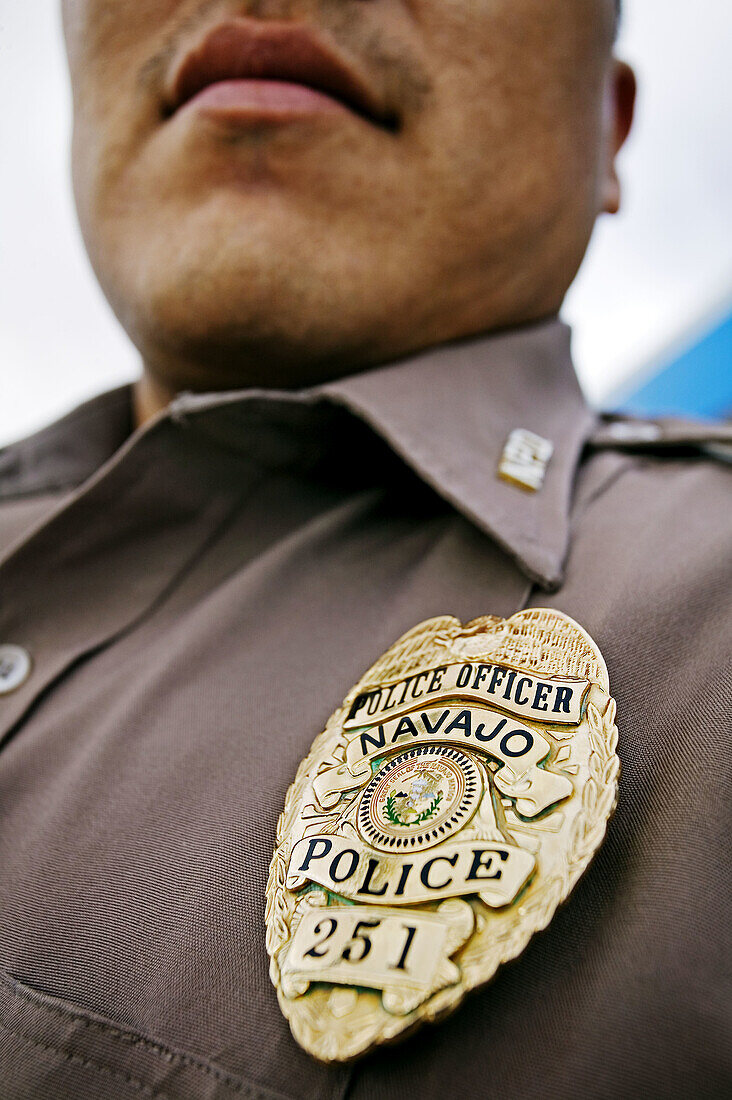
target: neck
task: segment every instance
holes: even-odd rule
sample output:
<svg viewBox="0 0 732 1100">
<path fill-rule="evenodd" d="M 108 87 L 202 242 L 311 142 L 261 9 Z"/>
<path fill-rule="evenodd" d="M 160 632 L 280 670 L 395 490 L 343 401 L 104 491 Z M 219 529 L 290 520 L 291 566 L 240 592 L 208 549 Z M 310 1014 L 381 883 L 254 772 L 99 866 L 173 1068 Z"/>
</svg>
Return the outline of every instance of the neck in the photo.
<svg viewBox="0 0 732 1100">
<path fill-rule="evenodd" d="M 175 391 L 171 388 L 164 386 L 153 378 L 148 372 L 144 372 L 142 376 L 135 385 L 133 391 L 133 414 L 135 426 L 139 428 L 168 406 L 175 396 Z"/>
</svg>

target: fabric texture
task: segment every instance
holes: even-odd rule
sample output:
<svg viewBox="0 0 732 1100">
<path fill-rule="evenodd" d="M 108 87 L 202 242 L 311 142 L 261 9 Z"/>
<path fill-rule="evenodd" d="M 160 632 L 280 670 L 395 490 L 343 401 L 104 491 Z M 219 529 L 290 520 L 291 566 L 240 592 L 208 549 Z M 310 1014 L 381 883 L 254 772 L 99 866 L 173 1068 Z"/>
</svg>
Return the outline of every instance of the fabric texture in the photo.
<svg viewBox="0 0 732 1100">
<path fill-rule="evenodd" d="M 551 321 L 512 332 L 459 343 L 301 393 L 254 391 L 180 397 L 153 422 L 133 432 L 129 389 L 102 396 L 0 456 L 0 642 L 25 646 L 34 661 L 27 683 L 0 699 L 0 1096 L 14 1100 L 138 1097 L 275 1100 L 435 1100 L 462 1095 L 483 1098 L 719 1098 L 732 1084 L 729 1017 L 730 549 L 729 470 L 705 451 L 708 432 L 614 432 L 586 407 L 572 369 L 567 328 Z M 264 936 L 264 892 L 278 816 L 300 761 L 334 709 L 372 662 L 412 625 L 437 614 L 507 616 L 526 606 L 552 606 L 578 620 L 604 654 L 618 708 L 622 772 L 619 804 L 603 848 L 567 903 L 521 957 L 448 1019 L 350 1066 L 318 1064 L 294 1043 L 270 982 Z M 543 488 L 533 495 L 496 477 L 502 448 L 515 427 L 536 432 L 555 446 Z"/>
</svg>

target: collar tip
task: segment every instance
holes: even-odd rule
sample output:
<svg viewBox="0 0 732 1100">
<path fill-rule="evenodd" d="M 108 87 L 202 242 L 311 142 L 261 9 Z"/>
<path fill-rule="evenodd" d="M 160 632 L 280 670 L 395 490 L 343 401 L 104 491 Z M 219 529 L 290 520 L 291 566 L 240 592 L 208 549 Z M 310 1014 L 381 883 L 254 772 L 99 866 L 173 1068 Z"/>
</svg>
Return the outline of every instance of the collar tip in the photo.
<svg viewBox="0 0 732 1100">
<path fill-rule="evenodd" d="M 564 582 L 565 576 L 564 571 L 560 571 L 540 577 L 538 584 L 547 592 L 555 592 L 561 588 Z"/>
<path fill-rule="evenodd" d="M 556 560 L 547 561 L 546 559 L 538 560 L 530 560 L 522 559 L 520 564 L 531 580 L 545 591 L 550 592 L 558 590 L 563 584 L 565 577 L 565 571 L 562 563 Z"/>
</svg>

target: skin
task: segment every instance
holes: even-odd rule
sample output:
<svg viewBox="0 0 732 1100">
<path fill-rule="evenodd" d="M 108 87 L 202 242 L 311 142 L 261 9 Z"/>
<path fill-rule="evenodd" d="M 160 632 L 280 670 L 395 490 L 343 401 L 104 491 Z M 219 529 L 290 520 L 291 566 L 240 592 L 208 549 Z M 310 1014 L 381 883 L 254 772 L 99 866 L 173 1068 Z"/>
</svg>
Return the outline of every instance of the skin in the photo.
<svg viewBox="0 0 732 1100">
<path fill-rule="evenodd" d="M 620 193 L 614 160 L 631 126 L 635 87 L 632 72 L 612 54 L 615 5 L 611 0 L 186 0 L 64 0 L 63 13 L 74 100 L 73 178 L 79 217 L 89 255 L 108 300 L 143 358 L 143 376 L 137 388 L 138 418 L 148 419 L 180 390 L 210 390 L 251 386 L 302 387 L 448 341 L 556 314 L 584 254 L 597 215 L 618 210 Z M 394 131 L 340 111 L 279 125 L 264 121 L 240 125 L 213 120 L 195 109 L 163 114 L 167 83 L 175 63 L 219 22 L 238 17 L 305 22 L 358 64 L 399 118 Z"/>
</svg>

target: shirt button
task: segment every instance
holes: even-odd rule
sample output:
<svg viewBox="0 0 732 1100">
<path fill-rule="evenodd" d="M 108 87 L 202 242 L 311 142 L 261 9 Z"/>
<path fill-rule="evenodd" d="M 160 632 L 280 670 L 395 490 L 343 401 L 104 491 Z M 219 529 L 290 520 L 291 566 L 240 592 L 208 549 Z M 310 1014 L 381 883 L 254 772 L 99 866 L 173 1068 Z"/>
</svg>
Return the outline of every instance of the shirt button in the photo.
<svg viewBox="0 0 732 1100">
<path fill-rule="evenodd" d="M 0 644 L 0 695 L 8 694 L 21 686 L 29 677 L 32 665 L 31 658 L 27 650 L 20 646 L 12 644 Z"/>
</svg>

